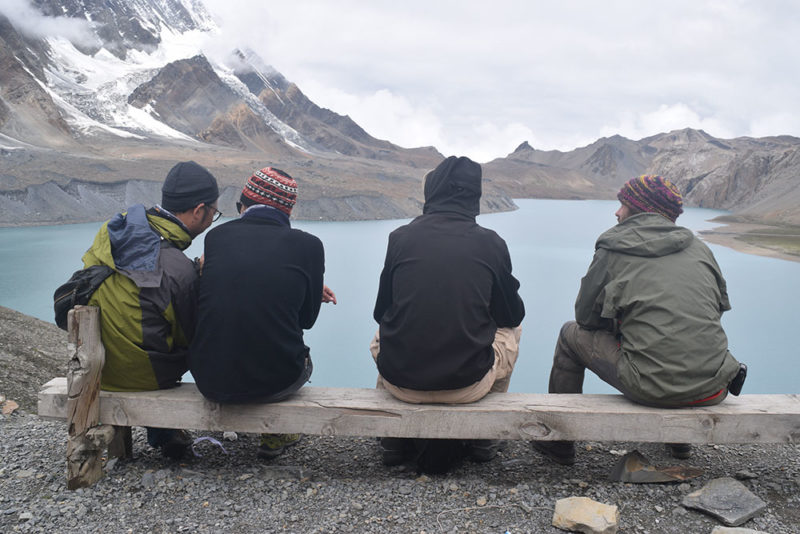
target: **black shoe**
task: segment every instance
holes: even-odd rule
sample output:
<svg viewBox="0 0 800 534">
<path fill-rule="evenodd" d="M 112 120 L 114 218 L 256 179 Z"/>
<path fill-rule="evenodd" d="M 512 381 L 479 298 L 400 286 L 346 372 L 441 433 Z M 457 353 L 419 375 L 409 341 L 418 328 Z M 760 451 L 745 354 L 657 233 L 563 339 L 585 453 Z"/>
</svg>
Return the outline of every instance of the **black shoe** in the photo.
<svg viewBox="0 0 800 534">
<path fill-rule="evenodd" d="M 402 464 L 408 458 L 413 447 L 413 439 L 403 438 L 384 437 L 380 439 L 380 447 L 383 465 L 388 466 L 393 466 Z"/>
<path fill-rule="evenodd" d="M 160 447 L 163 456 L 176 461 L 182 459 L 188 450 L 193 441 L 190 434 L 184 430 L 174 430 L 168 439 L 163 442 Z"/>
<path fill-rule="evenodd" d="M 461 465 L 461 463 L 467 455 L 467 445 L 464 440 L 456 439 L 414 439 L 413 441 L 417 470 L 419 474 L 429 474 L 438 475 L 447 473 Z"/>
<path fill-rule="evenodd" d="M 691 457 L 692 452 L 692 448 L 690 444 L 684 443 L 668 443 L 667 446 L 669 450 L 672 457 L 678 459 L 687 459 Z"/>
<path fill-rule="evenodd" d="M 574 442 L 568 441 L 532 441 L 531 446 L 536 450 L 543 454 L 555 462 L 562 465 L 573 465 L 576 461 L 576 451 Z"/>
<path fill-rule="evenodd" d="M 484 439 L 480 440 L 471 440 L 466 443 L 466 450 L 469 458 L 473 461 L 481 463 L 491 461 L 502 447 L 503 443 L 501 440 L 493 440 Z"/>
</svg>

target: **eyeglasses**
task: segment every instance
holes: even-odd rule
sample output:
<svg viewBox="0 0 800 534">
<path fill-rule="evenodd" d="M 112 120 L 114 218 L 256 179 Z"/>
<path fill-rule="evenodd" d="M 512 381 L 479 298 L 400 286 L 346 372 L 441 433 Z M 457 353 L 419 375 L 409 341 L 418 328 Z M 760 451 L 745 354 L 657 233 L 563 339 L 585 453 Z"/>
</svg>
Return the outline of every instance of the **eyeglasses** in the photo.
<svg viewBox="0 0 800 534">
<path fill-rule="evenodd" d="M 237 212 L 241 213 L 243 206 L 242 202 L 238 201 L 234 204 L 236 205 Z"/>
<path fill-rule="evenodd" d="M 220 219 L 221 216 L 223 216 L 223 213 L 215 207 L 213 206 L 207 205 L 204 207 L 214 210 L 215 213 L 212 218 L 212 222 L 215 222 Z"/>
</svg>

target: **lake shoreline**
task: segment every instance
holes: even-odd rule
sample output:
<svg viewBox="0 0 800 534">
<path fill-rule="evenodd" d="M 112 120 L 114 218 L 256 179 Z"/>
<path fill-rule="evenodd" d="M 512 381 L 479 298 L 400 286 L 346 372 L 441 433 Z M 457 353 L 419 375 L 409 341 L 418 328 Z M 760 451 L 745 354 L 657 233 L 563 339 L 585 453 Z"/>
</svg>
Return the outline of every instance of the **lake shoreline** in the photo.
<svg viewBox="0 0 800 534">
<path fill-rule="evenodd" d="M 784 245 L 769 243 L 770 239 L 783 236 L 780 232 L 785 229 L 776 226 L 754 223 L 720 221 L 723 225 L 712 229 L 700 230 L 697 234 L 705 241 L 726 247 L 742 253 L 796 262 L 800 262 L 800 254 L 793 252 Z M 795 239 L 800 243 L 800 238 Z"/>
<path fill-rule="evenodd" d="M 726 247 L 742 253 L 795 262 L 800 262 L 800 228 L 792 228 L 760 223 L 740 222 L 729 216 L 723 216 L 710 220 L 721 225 L 713 228 L 696 232 L 704 241 Z M 12 229 L 94 223 L 100 225 L 109 218 L 80 217 L 73 220 L 63 221 L 0 221 L 0 229 L 6 228 Z M 363 222 L 367 221 L 404 220 L 391 218 L 347 219 L 340 220 L 328 219 L 319 220 L 313 217 L 300 217 L 292 220 L 300 224 L 308 222 Z M 513 208 L 487 211 L 482 211 L 482 216 L 519 210 L 516 200 L 538 200 L 536 199 L 512 199 Z M 796 234 L 786 235 L 787 230 Z"/>
</svg>

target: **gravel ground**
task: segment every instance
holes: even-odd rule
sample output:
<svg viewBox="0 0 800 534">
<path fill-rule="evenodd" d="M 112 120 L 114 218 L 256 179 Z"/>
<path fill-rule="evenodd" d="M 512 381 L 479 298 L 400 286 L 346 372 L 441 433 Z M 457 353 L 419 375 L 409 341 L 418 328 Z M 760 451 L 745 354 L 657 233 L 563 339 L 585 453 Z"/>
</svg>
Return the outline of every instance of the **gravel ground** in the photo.
<svg viewBox="0 0 800 534">
<path fill-rule="evenodd" d="M 226 451 L 206 440 L 196 445 L 200 456 L 181 463 L 170 462 L 146 445 L 143 429 L 134 429 L 134 459 L 108 464 L 106 477 L 90 488 L 70 492 L 65 486 L 65 423 L 45 421 L 35 416 L 35 390 L 63 365 L 52 360 L 59 348 L 35 348 L 36 344 L 11 351 L 9 329 L 17 331 L 16 343 L 52 339 L 63 342 L 55 326 L 0 308 L 0 393 L 22 406 L 11 414 L 0 416 L 0 532 L 135 532 L 402 532 L 561 533 L 550 525 L 555 501 L 567 496 L 584 496 L 620 507 L 620 533 L 710 533 L 719 521 L 681 506 L 682 497 L 713 479 L 749 470 L 756 477 L 742 482 L 769 505 L 767 509 L 742 527 L 778 534 L 800 532 L 800 449 L 799 445 L 738 446 L 699 446 L 691 460 L 672 460 L 661 445 L 628 443 L 580 443 L 577 465 L 568 468 L 545 461 L 524 442 L 510 442 L 496 459 L 485 464 L 467 462 L 446 476 L 420 476 L 413 466 L 382 467 L 374 438 L 307 437 L 276 460 L 266 462 L 256 458 L 257 435 L 240 435 L 238 441 L 222 441 Z M 637 485 L 610 482 L 606 480 L 621 451 L 636 448 L 659 466 L 680 463 L 705 469 L 703 476 L 686 483 Z M 194 432 L 195 437 L 206 435 L 222 440 L 221 434 Z M 27 358 L 26 362 L 14 362 L 12 358 Z M 19 327 L 26 333 L 20 340 Z"/>
</svg>

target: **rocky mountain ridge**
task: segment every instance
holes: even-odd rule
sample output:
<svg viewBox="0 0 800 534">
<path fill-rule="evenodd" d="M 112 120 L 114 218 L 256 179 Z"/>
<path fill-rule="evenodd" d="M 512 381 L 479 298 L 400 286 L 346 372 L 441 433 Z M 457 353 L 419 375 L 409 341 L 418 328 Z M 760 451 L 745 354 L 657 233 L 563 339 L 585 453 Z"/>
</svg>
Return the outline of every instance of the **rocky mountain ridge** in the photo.
<svg viewBox="0 0 800 534">
<path fill-rule="evenodd" d="M 301 198 L 296 217 L 339 220 L 408 217 L 419 214 L 422 203 L 421 177 L 444 157 L 434 147 L 406 148 L 375 138 L 348 117 L 316 105 L 300 89 L 251 50 L 231 50 L 227 58 L 211 57 L 194 45 L 198 36 L 213 36 L 218 28 L 199 0 L 34 0 L 27 17 L 8 18 L 0 7 L 0 225 L 39 224 L 101 220 L 135 202 L 157 202 L 160 182 L 175 161 L 194 159 L 215 173 L 224 191 L 221 208 L 230 212 L 241 183 L 255 169 L 272 163 L 298 178 Z M 507 156 L 484 164 L 484 211 L 514 209 L 512 198 L 612 198 L 623 181 L 642 173 L 659 173 L 673 180 L 685 193 L 687 204 L 730 210 L 745 220 L 800 225 L 800 139 L 789 137 L 717 139 L 702 131 L 685 129 L 637 140 L 614 136 L 566 152 L 537 150 L 525 142 Z M 72 30 L 43 33 L 39 26 L 54 27 L 61 25 Z"/>
<path fill-rule="evenodd" d="M 668 178 L 680 188 L 687 205 L 733 211 L 734 216 L 742 220 L 785 225 L 800 225 L 800 139 L 789 136 L 757 138 L 744 137 L 725 140 L 715 138 L 704 131 L 687 128 L 657 135 L 634 141 L 618 136 L 600 139 L 589 145 L 567 152 L 536 150 L 525 142 L 506 157 L 489 162 L 484 168 L 499 175 L 510 174 L 509 167 L 516 167 L 516 173 L 543 176 L 538 184 L 552 188 L 565 185 L 596 198 L 612 198 L 621 184 L 630 177 L 642 174 L 659 174 Z M 509 179 L 499 179 L 503 186 L 509 187 Z"/>
</svg>

